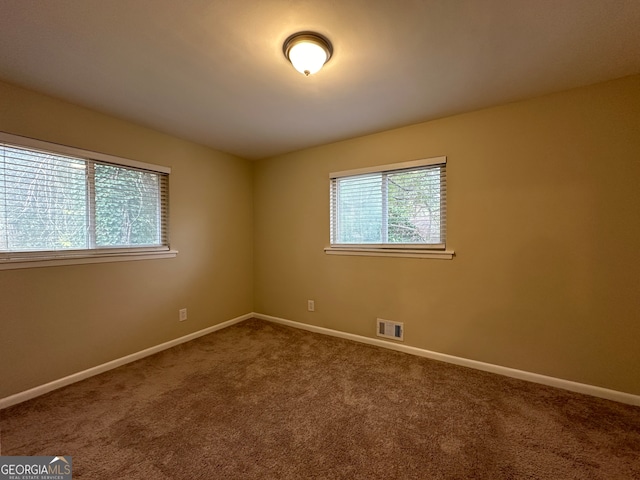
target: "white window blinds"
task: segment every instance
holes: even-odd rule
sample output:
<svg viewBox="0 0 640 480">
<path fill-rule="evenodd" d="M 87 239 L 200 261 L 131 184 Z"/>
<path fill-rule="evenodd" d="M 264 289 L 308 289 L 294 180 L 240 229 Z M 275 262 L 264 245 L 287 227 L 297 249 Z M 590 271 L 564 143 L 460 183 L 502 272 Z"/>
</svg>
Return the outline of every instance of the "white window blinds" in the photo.
<svg viewBox="0 0 640 480">
<path fill-rule="evenodd" d="M 168 173 L 134 166 L 119 165 L 90 158 L 93 153 L 49 144 L 58 150 L 71 150 L 87 156 L 73 155 L 6 142 L 0 142 L 0 252 L 40 252 L 70 250 L 124 249 L 155 248 L 168 249 Z M 25 143 L 46 145 L 38 140 Z M 129 160 L 130 164 L 143 165 Z"/>
<path fill-rule="evenodd" d="M 446 156 L 437 158 L 331 174 L 331 246 L 354 246 L 390 248 L 421 248 L 444 249 L 446 240 Z"/>
</svg>

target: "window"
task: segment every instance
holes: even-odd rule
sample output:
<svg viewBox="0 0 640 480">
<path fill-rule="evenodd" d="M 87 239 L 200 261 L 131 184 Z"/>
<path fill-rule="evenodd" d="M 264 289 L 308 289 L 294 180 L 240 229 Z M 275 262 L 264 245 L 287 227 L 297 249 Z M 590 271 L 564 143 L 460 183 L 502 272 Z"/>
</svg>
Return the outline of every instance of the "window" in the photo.
<svg viewBox="0 0 640 480">
<path fill-rule="evenodd" d="M 326 249 L 327 253 L 350 254 L 380 254 L 385 255 L 451 258 L 453 252 L 445 250 L 446 246 L 446 156 L 428 159 L 330 174 L 331 232 L 331 247 Z"/>
<path fill-rule="evenodd" d="M 168 234 L 168 178 L 170 169 L 12 135 L 0 133 L 0 264 L 20 261 L 98 256 L 102 257 L 117 254 L 131 257 L 136 254 L 169 251 Z"/>
</svg>

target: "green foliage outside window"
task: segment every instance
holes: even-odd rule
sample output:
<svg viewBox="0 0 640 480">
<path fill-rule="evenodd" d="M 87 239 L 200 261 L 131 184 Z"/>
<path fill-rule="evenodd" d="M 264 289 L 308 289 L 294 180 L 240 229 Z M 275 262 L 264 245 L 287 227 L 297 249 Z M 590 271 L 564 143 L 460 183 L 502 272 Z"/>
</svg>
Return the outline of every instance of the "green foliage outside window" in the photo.
<svg viewBox="0 0 640 480">
<path fill-rule="evenodd" d="M 0 145 L 0 251 L 43 251 L 150 245 L 161 245 L 161 175 L 156 173 L 4 145 Z"/>
<path fill-rule="evenodd" d="M 159 203 L 150 200 L 159 198 L 159 188 L 158 175 L 150 173 L 108 165 L 95 165 L 96 216 L 96 246 L 152 245 L 159 243 Z"/>
<path fill-rule="evenodd" d="M 336 196 L 333 213 L 336 217 L 334 243 L 343 244 L 434 244 L 441 243 L 441 171 L 439 166 L 344 177 L 336 179 L 334 195 Z"/>
</svg>

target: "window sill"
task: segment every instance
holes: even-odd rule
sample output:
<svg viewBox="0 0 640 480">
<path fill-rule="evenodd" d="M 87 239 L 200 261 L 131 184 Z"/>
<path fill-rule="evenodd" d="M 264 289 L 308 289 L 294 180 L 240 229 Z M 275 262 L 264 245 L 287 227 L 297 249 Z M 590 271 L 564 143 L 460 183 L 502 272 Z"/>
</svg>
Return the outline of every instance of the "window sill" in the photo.
<svg viewBox="0 0 640 480">
<path fill-rule="evenodd" d="M 438 259 L 448 260 L 452 259 L 455 253 L 451 250 L 429 250 L 407 249 L 362 248 L 339 247 L 328 247 L 324 249 L 326 254 L 331 255 L 364 256 L 401 257 L 399 258 L 415 258 Z"/>
<path fill-rule="evenodd" d="M 174 250 L 156 250 L 154 251 L 106 253 L 77 253 L 73 254 L 63 253 L 53 254 L 46 256 L 16 257 L 0 260 L 0 270 L 5 270 L 31 268 L 71 265 L 103 263 L 173 258 L 177 256 L 178 251 Z"/>
</svg>

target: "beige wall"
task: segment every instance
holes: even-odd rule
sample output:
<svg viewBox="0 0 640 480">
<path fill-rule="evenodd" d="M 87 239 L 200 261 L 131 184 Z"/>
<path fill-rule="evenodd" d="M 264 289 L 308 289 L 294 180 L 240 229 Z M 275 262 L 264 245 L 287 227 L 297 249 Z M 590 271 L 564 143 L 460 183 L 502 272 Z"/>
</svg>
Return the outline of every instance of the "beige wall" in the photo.
<svg viewBox="0 0 640 480">
<path fill-rule="evenodd" d="M 252 311 L 252 164 L 244 160 L 0 82 L 0 131 L 26 136 L 133 159 L 173 167 L 170 182 L 170 211 L 171 245 L 181 253 L 172 259 L 0 271 L 0 398 L 62 377 L 190 333 Z M 188 307 L 189 320 L 178 323 L 178 308 Z"/>
<path fill-rule="evenodd" d="M 640 395 L 640 196 L 640 75 L 603 84 L 328 145 L 257 162 L 250 162 L 0 82 L 0 130 L 171 167 L 171 245 L 181 252 L 173 259 L 0 271 L 0 398 L 253 311 L 372 337 L 376 316 L 406 322 L 405 344 Z M 453 260 L 326 256 L 323 251 L 329 240 L 328 172 L 433 156 L 448 155 L 448 245 L 457 252 Z M 187 306 L 190 320 L 179 324 L 176 310 Z M 306 299 L 316 300 L 315 313 L 306 312 Z"/>
<path fill-rule="evenodd" d="M 585 88 L 462 115 L 280 156 L 257 163 L 254 180 L 254 311 L 366 336 L 374 336 L 375 317 L 405 322 L 405 343 L 426 349 L 632 393 L 640 394 L 640 127 L 640 75 Z M 457 252 L 453 260 L 439 260 L 333 256 L 322 253 L 329 240 L 328 172 L 436 156 L 448 156 L 448 246 Z M 306 299 L 315 299 L 316 313 L 306 312 Z"/>
</svg>

